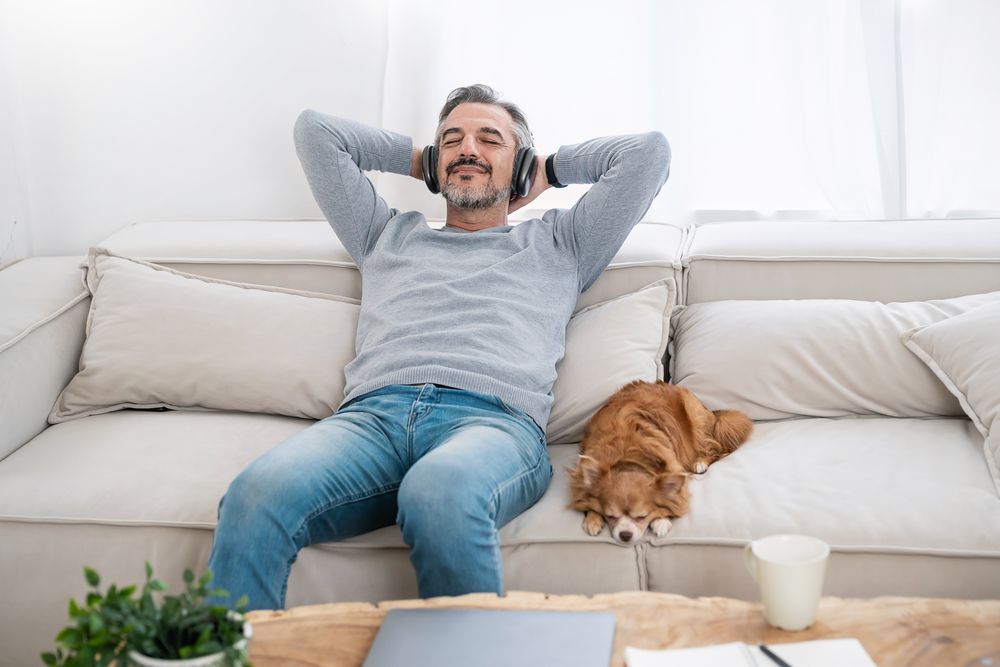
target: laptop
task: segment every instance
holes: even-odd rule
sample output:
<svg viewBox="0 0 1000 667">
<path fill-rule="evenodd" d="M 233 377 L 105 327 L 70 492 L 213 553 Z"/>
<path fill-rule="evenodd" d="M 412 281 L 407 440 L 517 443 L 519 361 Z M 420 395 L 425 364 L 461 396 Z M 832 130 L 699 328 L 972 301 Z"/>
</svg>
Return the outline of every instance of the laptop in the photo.
<svg viewBox="0 0 1000 667">
<path fill-rule="evenodd" d="M 363 667 L 545 667 L 608 667 L 611 659 L 615 620 L 613 612 L 456 609 L 392 609 L 386 615 L 365 661 Z"/>
</svg>

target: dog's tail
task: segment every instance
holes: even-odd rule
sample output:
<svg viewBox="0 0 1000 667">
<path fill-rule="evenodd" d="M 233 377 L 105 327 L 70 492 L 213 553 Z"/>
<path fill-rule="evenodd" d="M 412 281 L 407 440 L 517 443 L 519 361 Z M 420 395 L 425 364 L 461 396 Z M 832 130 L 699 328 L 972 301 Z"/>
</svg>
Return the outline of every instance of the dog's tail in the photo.
<svg viewBox="0 0 1000 667">
<path fill-rule="evenodd" d="M 742 412 L 734 410 L 716 410 L 712 412 L 716 418 L 713 428 L 713 437 L 719 444 L 721 450 L 720 455 L 724 456 L 734 451 L 750 437 L 753 429 L 753 422 Z"/>
</svg>

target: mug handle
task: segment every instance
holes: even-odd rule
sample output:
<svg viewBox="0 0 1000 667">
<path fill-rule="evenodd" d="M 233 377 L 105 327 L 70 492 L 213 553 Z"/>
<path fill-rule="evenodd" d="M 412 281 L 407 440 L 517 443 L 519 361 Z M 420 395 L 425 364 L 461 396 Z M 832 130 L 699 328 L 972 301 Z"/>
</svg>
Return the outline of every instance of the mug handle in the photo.
<svg viewBox="0 0 1000 667">
<path fill-rule="evenodd" d="M 757 563 L 756 558 L 752 552 L 752 542 L 745 544 L 744 551 L 744 563 L 746 568 L 756 582 L 758 580 Z"/>
</svg>

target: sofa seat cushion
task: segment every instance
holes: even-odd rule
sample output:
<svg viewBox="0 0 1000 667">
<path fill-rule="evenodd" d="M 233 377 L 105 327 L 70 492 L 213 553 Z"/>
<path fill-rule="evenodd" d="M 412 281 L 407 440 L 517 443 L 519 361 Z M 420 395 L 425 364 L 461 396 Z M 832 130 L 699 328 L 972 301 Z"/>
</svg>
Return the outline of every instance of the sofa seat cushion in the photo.
<svg viewBox="0 0 1000 667">
<path fill-rule="evenodd" d="M 73 555 L 62 559 L 66 572 L 34 572 L 32 576 L 82 583 L 81 568 L 85 563 L 95 567 L 108 581 L 141 579 L 142 560 L 152 557 L 154 569 L 164 574 L 205 566 L 217 517 L 217 507 L 231 480 L 256 457 L 315 422 L 283 416 L 245 413 L 123 410 L 53 425 L 0 464 L 0 544 L 9 538 L 27 547 Z M 549 491 L 535 506 L 500 531 L 508 588 L 590 594 L 643 587 L 635 549 L 619 547 L 608 538 L 590 538 L 580 529 L 581 514 L 565 508 L 569 490 L 564 470 L 575 462 L 577 445 L 554 445 L 550 447 L 555 476 Z M 394 525 L 344 542 L 316 545 L 301 553 L 289 584 L 288 605 L 347 600 L 370 600 L 417 596 L 416 582 L 400 532 Z M 197 562 L 190 562 L 191 550 L 174 554 L 169 550 L 105 553 L 107 544 L 81 538 L 81 531 L 105 537 L 110 529 L 160 529 L 178 536 L 178 528 L 201 535 Z M 580 562 L 582 567 L 566 570 L 566 562 Z"/>
<path fill-rule="evenodd" d="M 674 529 L 647 552 L 650 589 L 688 594 L 753 597 L 753 584 L 742 567 L 742 549 L 747 540 L 778 533 L 807 533 L 827 541 L 833 549 L 825 587 L 826 594 L 870 596 L 879 594 L 944 595 L 963 597 L 1000 597 L 1000 503 L 984 460 L 982 437 L 968 419 L 900 419 L 872 417 L 833 419 L 819 418 L 757 424 L 752 438 L 731 456 L 714 464 L 703 477 L 693 479 L 691 514 L 674 522 Z"/>
<path fill-rule="evenodd" d="M 57 523 L 82 523 L 215 528 L 217 503 L 237 473 L 259 455 L 313 423 L 311 419 L 238 412 L 202 412 L 127 410 L 86 417 L 51 426 L 0 463 L 0 519 Z"/>
</svg>

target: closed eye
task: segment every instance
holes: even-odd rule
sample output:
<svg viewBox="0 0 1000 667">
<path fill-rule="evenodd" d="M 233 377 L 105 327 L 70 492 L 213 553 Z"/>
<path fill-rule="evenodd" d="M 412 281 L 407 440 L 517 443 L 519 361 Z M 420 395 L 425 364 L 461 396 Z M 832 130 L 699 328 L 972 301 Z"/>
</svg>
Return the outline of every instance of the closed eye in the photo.
<svg viewBox="0 0 1000 667">
<path fill-rule="evenodd" d="M 640 521 L 644 520 L 647 516 L 648 515 L 640 515 L 638 516 L 633 516 L 634 520 Z"/>
</svg>

